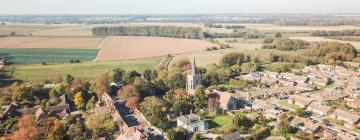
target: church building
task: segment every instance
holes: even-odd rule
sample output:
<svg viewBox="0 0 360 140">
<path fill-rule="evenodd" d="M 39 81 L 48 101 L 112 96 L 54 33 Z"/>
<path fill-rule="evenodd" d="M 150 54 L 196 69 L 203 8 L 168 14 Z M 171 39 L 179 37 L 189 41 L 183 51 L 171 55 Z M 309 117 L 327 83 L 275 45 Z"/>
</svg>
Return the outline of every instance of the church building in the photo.
<svg viewBox="0 0 360 140">
<path fill-rule="evenodd" d="M 195 89 L 196 87 L 201 85 L 201 75 L 196 73 L 196 69 L 195 58 L 194 56 L 192 63 L 191 64 L 191 71 L 187 76 L 186 89 L 188 93 L 189 94 L 194 95 L 195 91 Z"/>
</svg>

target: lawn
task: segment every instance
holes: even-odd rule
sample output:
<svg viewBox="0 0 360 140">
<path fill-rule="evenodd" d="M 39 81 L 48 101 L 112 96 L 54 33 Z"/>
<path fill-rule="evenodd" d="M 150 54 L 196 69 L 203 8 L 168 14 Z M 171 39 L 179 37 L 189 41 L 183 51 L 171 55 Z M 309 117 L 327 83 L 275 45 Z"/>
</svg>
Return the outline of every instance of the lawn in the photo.
<svg viewBox="0 0 360 140">
<path fill-rule="evenodd" d="M 67 63 L 69 64 L 42 65 L 22 65 L 16 66 L 15 71 L 13 75 L 15 79 L 29 80 L 40 81 L 38 80 L 52 79 L 57 75 L 61 75 L 70 74 L 76 77 L 93 78 L 105 72 L 118 67 L 122 68 L 126 70 L 136 70 L 142 73 L 146 68 L 155 69 L 164 58 L 165 57 L 156 57 L 150 58 L 131 60 L 115 61 L 91 62 L 86 62 L 73 64 Z"/>
<path fill-rule="evenodd" d="M 217 116 L 213 118 L 211 118 L 208 120 L 207 121 L 209 124 L 209 129 L 218 127 L 225 128 L 232 125 L 233 121 L 232 123 L 233 118 L 231 116 L 227 115 L 220 115 L 222 116 Z"/>
<path fill-rule="evenodd" d="M 16 65 L 29 64 L 40 64 L 44 62 L 45 63 L 69 63 L 70 61 L 71 60 L 90 61 L 96 58 L 97 52 L 98 54 L 98 49 L 57 49 L 39 48 L 13 49 L 5 48 L 1 48 L 0 51 L 0 57 L 4 57 L 5 58 L 10 62 Z"/>
</svg>

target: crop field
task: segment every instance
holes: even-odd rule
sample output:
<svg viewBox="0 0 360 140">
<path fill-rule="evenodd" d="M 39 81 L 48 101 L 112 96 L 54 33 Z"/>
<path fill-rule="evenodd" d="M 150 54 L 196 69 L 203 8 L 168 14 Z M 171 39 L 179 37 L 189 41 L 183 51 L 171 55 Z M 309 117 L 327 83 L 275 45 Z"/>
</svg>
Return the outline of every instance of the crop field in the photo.
<svg viewBox="0 0 360 140">
<path fill-rule="evenodd" d="M 308 31 L 323 30 L 332 31 L 347 30 L 356 29 L 360 29 L 360 27 L 358 26 L 349 25 L 339 26 L 284 26 L 268 24 L 242 24 L 240 25 L 245 25 L 246 28 L 252 28 L 257 29 L 261 31 Z"/>
<path fill-rule="evenodd" d="M 118 68 L 118 67 L 122 68 L 126 70 L 136 70 L 142 73 L 146 68 L 155 69 L 164 58 L 165 57 L 154 57 L 152 58 L 148 58 L 132 60 L 116 61 L 91 62 L 87 62 L 72 64 L 67 64 L 45 65 L 21 65 L 16 67 L 16 71 L 13 75 L 15 79 L 31 80 L 35 81 L 39 81 L 47 79 L 53 79 L 57 75 L 61 75 L 70 74 L 76 77 L 90 78 L 94 78 L 99 75 L 114 68 Z"/>
<path fill-rule="evenodd" d="M 174 38 L 152 37 L 127 36 L 126 36 L 119 37 L 109 37 L 99 48 L 101 49 L 95 61 L 115 60 L 134 59 L 151 57 L 160 56 L 164 56 L 170 54 L 178 54 L 194 52 L 203 51 L 208 47 L 217 46 L 216 44 L 211 43 L 204 40 L 178 39 Z"/>
<path fill-rule="evenodd" d="M 331 39 L 326 38 L 322 37 L 290 37 L 293 39 L 300 39 L 305 41 L 314 42 L 318 42 L 325 41 L 332 42 L 336 41 L 342 43 L 348 43 L 352 44 L 355 48 L 360 49 L 360 42 L 352 41 L 346 41 Z"/>
<path fill-rule="evenodd" d="M 28 24 L 30 25 L 0 25 L 0 35 L 8 35 L 12 32 L 15 32 L 16 35 L 28 35 L 35 31 L 40 31 L 45 30 L 59 28 L 63 26 L 56 26 L 38 25 L 32 25 Z"/>
<path fill-rule="evenodd" d="M 58 28 L 45 30 L 37 31 L 32 32 L 33 35 L 42 36 L 92 36 L 91 28 L 87 26 L 72 26 L 68 27 Z"/>
<path fill-rule="evenodd" d="M 98 49 L 57 49 L 35 48 L 14 49 L 4 48 L 0 48 L 0 57 L 6 58 L 8 61 L 16 65 L 25 64 L 31 64 L 52 63 L 69 63 L 71 59 L 72 60 L 89 61 L 93 60 L 96 56 L 98 52 Z"/>
<path fill-rule="evenodd" d="M 87 48 L 96 48 L 103 39 L 104 38 L 99 38 L 91 37 L 87 38 L 83 37 L 4 37 L 0 38 L 0 48 L 79 48 Z"/>
</svg>

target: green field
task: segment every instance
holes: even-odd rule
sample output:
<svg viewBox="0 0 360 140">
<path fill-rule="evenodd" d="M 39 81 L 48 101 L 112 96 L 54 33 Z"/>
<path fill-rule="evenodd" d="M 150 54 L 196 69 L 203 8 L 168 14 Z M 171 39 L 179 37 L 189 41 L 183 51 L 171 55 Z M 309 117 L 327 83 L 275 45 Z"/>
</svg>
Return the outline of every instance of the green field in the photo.
<svg viewBox="0 0 360 140">
<path fill-rule="evenodd" d="M 1 49 L 0 50 L 0 57 L 3 57 L 13 64 L 17 65 L 28 64 L 40 64 L 44 62 L 45 63 L 69 63 L 72 59 L 76 60 L 85 61 L 90 61 L 96 58 L 96 56 L 99 50 L 97 49 L 49 49 L 45 48 L 17 49 L 7 49 L 3 48 Z"/>
<path fill-rule="evenodd" d="M 39 80 L 52 79 L 57 75 L 61 75 L 70 74 L 76 77 L 93 78 L 105 72 L 118 67 L 122 68 L 126 70 L 136 70 L 142 72 L 147 68 L 156 68 L 159 64 L 164 58 L 162 57 L 156 57 L 152 58 L 148 58 L 133 60 L 112 61 L 96 62 L 88 62 L 72 64 L 67 64 L 45 65 L 20 65 L 15 67 L 14 79 L 30 80 L 39 81 Z"/>
</svg>

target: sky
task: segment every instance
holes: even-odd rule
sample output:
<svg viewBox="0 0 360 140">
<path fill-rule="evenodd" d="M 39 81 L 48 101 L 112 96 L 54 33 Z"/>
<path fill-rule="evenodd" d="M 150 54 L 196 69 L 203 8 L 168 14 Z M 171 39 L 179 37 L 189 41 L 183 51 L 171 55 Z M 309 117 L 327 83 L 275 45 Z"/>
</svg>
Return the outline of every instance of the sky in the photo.
<svg viewBox="0 0 360 140">
<path fill-rule="evenodd" d="M 0 0 L 0 14 L 190 14 L 223 13 L 360 13 L 360 0 Z"/>
</svg>

